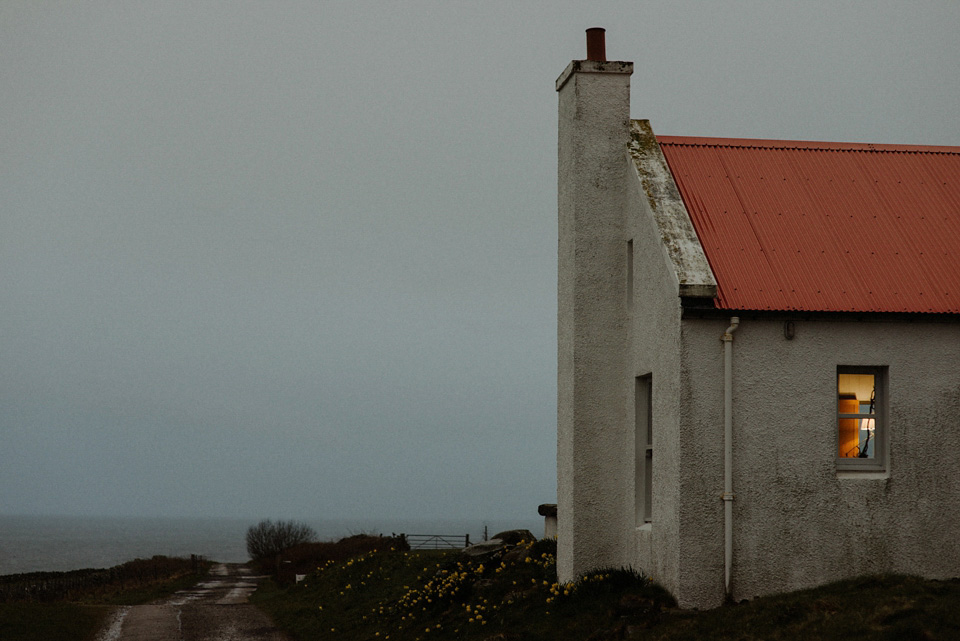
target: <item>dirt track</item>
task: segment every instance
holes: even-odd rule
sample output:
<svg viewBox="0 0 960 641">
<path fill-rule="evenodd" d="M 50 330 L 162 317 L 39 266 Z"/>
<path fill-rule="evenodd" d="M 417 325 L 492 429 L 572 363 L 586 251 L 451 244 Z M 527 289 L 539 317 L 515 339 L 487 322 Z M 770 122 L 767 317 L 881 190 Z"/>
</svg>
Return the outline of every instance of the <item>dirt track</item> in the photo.
<svg viewBox="0 0 960 641">
<path fill-rule="evenodd" d="M 289 641 L 287 637 L 274 627 L 265 615 L 247 602 L 260 577 L 253 576 L 247 568 L 233 564 L 220 564 L 213 568 L 208 579 L 193 588 L 179 592 L 164 601 L 153 604 L 120 608 L 98 637 L 98 641 Z"/>
</svg>

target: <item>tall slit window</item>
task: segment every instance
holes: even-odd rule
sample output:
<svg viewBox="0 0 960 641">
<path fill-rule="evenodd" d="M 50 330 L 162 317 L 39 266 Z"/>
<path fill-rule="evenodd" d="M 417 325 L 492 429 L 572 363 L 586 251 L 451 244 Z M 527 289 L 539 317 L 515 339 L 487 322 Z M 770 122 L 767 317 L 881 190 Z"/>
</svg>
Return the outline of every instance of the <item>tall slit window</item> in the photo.
<svg viewBox="0 0 960 641">
<path fill-rule="evenodd" d="M 653 444 L 652 433 L 652 374 L 635 378 L 635 513 L 636 525 L 640 526 L 651 521 L 652 514 Z"/>
<path fill-rule="evenodd" d="M 877 367 L 841 366 L 837 370 L 837 469 L 882 469 L 884 464 L 885 429 L 883 407 L 883 368 Z"/>
</svg>

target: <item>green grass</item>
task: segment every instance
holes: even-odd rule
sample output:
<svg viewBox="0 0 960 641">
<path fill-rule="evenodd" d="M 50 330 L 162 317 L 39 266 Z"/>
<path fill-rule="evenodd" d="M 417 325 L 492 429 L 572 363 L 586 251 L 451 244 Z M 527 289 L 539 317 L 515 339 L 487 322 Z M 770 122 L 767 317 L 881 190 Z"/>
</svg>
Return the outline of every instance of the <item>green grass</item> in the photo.
<svg viewBox="0 0 960 641">
<path fill-rule="evenodd" d="M 844 581 L 814 589 L 755 599 L 746 603 L 703 612 L 677 612 L 671 615 L 667 624 L 646 638 L 675 641 L 708 638 L 722 640 L 777 640 L 811 639 L 839 640 L 856 639 L 909 641 L 913 640 L 960 639 L 960 581 L 930 581 L 908 576 L 885 575 Z"/>
<path fill-rule="evenodd" d="M 207 575 L 208 566 L 198 574 L 187 574 L 169 579 L 150 585 L 136 588 L 120 590 L 98 596 L 83 598 L 84 602 L 91 605 L 98 604 L 119 606 L 124 605 L 137 605 L 147 603 L 170 596 L 177 592 L 194 586 Z"/>
<path fill-rule="evenodd" d="M 104 623 L 111 610 L 108 606 L 97 606 L 65 602 L 43 603 L 15 602 L 0 604 L 0 639 L 23 641 L 81 641 L 93 638 Z"/>
<path fill-rule="evenodd" d="M 106 623 L 115 606 L 143 604 L 166 597 L 180 590 L 193 586 L 205 576 L 209 567 L 208 563 L 199 574 L 179 574 L 172 577 L 146 583 L 135 588 L 125 589 L 116 586 L 89 590 L 81 594 L 74 595 L 68 600 L 59 600 L 42 603 L 19 601 L 0 603 L 0 641 L 91 641 Z"/>
<path fill-rule="evenodd" d="M 676 641 L 709 639 L 747 641 L 801 639 L 871 640 L 960 639 L 960 581 L 928 581 L 906 576 L 867 577 L 804 591 L 756 599 L 703 612 L 678 610 L 669 594 L 643 576 L 630 571 L 609 570 L 593 574 L 572 585 L 556 584 L 554 541 L 541 541 L 500 558 L 470 561 L 455 552 L 369 552 L 345 562 L 329 561 L 298 585 L 261 584 L 253 600 L 297 640 L 416 641 L 459 639 L 469 641 L 603 640 L 629 638 Z"/>
<path fill-rule="evenodd" d="M 330 563 L 314 572 L 301 584 L 283 588 L 274 583 L 263 583 L 253 600 L 296 639 L 392 640 L 401 641 L 461 639 L 477 641 L 490 638 L 544 640 L 586 638 L 598 630 L 631 624 L 642 626 L 658 618 L 663 608 L 672 606 L 673 600 L 665 591 L 637 573 L 621 570 L 598 573 L 574 585 L 561 586 L 556 583 L 555 541 L 543 540 L 498 559 L 469 560 L 454 552 L 372 552 L 343 563 Z"/>
</svg>

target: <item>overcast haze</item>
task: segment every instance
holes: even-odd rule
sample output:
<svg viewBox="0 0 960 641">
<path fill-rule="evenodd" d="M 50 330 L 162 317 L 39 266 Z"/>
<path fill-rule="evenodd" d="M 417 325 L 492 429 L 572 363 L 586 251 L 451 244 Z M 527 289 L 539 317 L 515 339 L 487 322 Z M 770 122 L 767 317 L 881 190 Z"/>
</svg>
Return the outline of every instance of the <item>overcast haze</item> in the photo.
<svg viewBox="0 0 960 641">
<path fill-rule="evenodd" d="M 0 513 L 172 516 L 506 518 L 535 516 L 537 503 L 555 501 L 556 397 L 556 78 L 571 60 L 585 57 L 584 28 L 605 26 L 608 58 L 634 61 L 632 117 L 649 118 L 659 134 L 960 145 L 960 2 L 480 2 L 6 2 L 0 10 Z"/>
</svg>

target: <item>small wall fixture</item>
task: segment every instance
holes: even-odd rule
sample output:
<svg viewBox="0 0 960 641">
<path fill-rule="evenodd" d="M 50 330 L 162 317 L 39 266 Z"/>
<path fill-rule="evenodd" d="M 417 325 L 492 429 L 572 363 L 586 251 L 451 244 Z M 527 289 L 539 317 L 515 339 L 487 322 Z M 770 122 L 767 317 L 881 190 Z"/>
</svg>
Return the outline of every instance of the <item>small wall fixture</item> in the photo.
<svg viewBox="0 0 960 641">
<path fill-rule="evenodd" d="M 786 321 L 784 324 L 784 337 L 788 340 L 792 340 L 795 336 L 795 323 L 792 321 Z"/>
</svg>

